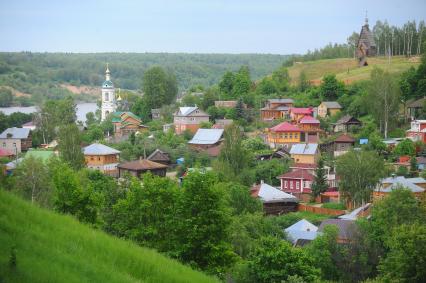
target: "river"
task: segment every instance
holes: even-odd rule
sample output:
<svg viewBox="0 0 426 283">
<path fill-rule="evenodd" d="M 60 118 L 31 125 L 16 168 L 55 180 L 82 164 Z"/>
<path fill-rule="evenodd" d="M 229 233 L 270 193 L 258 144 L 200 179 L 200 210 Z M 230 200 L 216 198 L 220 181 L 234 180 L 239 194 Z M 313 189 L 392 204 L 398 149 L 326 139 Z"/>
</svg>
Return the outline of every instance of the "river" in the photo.
<svg viewBox="0 0 426 283">
<path fill-rule="evenodd" d="M 79 103 L 76 110 L 77 120 L 82 122 L 85 123 L 86 119 L 86 114 L 90 112 L 91 112 L 95 113 L 98 107 L 96 103 Z M 9 115 L 13 113 L 18 112 L 29 114 L 33 113 L 38 111 L 38 107 L 34 106 L 30 106 L 28 107 L 0 107 L 0 112 L 2 112 L 6 115 Z"/>
</svg>

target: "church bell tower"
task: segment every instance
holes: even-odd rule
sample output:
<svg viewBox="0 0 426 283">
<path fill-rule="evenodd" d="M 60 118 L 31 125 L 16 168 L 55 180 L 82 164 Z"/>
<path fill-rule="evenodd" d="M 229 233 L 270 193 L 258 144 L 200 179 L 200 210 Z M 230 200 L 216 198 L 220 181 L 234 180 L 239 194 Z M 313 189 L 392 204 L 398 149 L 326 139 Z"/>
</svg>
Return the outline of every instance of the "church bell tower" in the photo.
<svg viewBox="0 0 426 283">
<path fill-rule="evenodd" d="M 117 107 L 117 105 L 115 95 L 115 89 L 113 84 L 111 80 L 110 79 L 110 73 L 108 63 L 107 64 L 105 76 L 105 80 L 102 85 L 102 93 L 101 102 L 102 100 L 101 109 L 101 121 L 104 121 L 108 115 L 116 111 Z"/>
</svg>

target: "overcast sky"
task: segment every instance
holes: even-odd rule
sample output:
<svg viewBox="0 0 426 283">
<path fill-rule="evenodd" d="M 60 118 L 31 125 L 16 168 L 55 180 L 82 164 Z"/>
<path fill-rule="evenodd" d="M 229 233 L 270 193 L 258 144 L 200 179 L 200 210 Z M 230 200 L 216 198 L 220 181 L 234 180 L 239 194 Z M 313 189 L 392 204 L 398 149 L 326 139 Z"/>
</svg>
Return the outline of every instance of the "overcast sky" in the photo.
<svg viewBox="0 0 426 283">
<path fill-rule="evenodd" d="M 110 0 L 101 1 L 89 0 L 42 0 L 38 1 L 0 0 L 0 51 L 75 52 L 171 52 L 202 53 L 267 53 L 282 54 L 301 53 L 321 47 L 330 42 L 343 43 L 353 31 L 359 31 L 364 21 L 366 8 L 371 25 L 378 20 L 386 20 L 393 25 L 400 25 L 409 20 L 424 20 L 426 16 L 426 0 L 370 0 L 366 1 L 338 0 L 215 0 L 154 0 L 150 1 Z"/>
</svg>

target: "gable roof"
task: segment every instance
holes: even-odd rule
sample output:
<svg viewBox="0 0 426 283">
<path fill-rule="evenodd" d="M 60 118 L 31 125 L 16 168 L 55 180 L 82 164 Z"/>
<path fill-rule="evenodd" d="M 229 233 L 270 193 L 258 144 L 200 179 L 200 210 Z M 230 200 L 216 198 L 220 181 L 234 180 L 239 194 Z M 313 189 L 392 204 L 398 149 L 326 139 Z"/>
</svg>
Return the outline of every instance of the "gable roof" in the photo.
<svg viewBox="0 0 426 283">
<path fill-rule="evenodd" d="M 168 153 L 164 152 L 159 149 L 156 149 L 155 151 L 150 154 L 147 158 L 149 160 L 157 160 L 166 161 L 170 161 L 170 157 L 169 157 Z"/>
<path fill-rule="evenodd" d="M 340 109 L 342 108 L 340 104 L 336 101 L 324 101 L 320 104 L 324 104 L 327 108 L 332 109 Z"/>
<path fill-rule="evenodd" d="M 280 98 L 278 99 L 268 99 L 267 101 L 270 103 L 282 103 L 291 104 L 289 103 L 293 104 L 294 102 L 294 100 L 290 98 Z"/>
<path fill-rule="evenodd" d="M 290 151 L 290 155 L 291 154 L 312 155 L 317 153 L 318 145 L 319 144 L 313 143 L 307 143 L 309 144 L 302 143 L 298 143 L 300 144 L 295 144 L 291 147 Z"/>
<path fill-rule="evenodd" d="M 307 171 L 302 169 L 298 170 L 297 170 L 290 172 L 288 172 L 277 177 L 279 179 L 301 179 L 309 181 L 313 181 L 314 180 L 314 176 Z"/>
<path fill-rule="evenodd" d="M 311 241 L 315 239 L 321 233 L 317 232 L 318 229 L 319 228 L 308 221 L 304 219 L 302 219 L 284 230 L 287 236 L 288 240 L 289 240 L 294 244 L 298 243 L 301 240 L 307 241 Z"/>
<path fill-rule="evenodd" d="M 260 198 L 264 203 L 285 202 L 298 202 L 298 199 L 294 196 L 277 189 L 265 183 L 260 184 L 253 187 L 251 192 L 252 196 L 256 196 Z"/>
<path fill-rule="evenodd" d="M 361 30 L 357 45 L 359 48 L 360 44 L 362 44 L 366 45 L 368 48 L 373 47 L 377 46 L 376 45 L 373 34 L 370 30 L 369 27 L 368 23 L 364 24 L 366 25 L 363 25 Z"/>
<path fill-rule="evenodd" d="M 407 108 L 422 108 L 426 99 L 425 97 L 418 99 L 410 102 L 409 104 L 408 102 Z"/>
<path fill-rule="evenodd" d="M 313 113 L 313 109 L 312 107 L 308 108 L 296 108 L 294 107 L 290 109 L 290 113 L 291 112 L 295 114 L 300 114 L 311 115 Z"/>
<path fill-rule="evenodd" d="M 225 129 L 198 129 L 194 137 L 187 143 L 192 144 L 209 145 L 217 143 L 221 138 L 223 134 L 224 130 Z"/>
<path fill-rule="evenodd" d="M 119 164 L 118 167 L 119 168 L 131 170 L 146 170 L 159 169 L 163 169 L 168 168 L 168 166 L 163 164 L 158 163 L 150 160 L 144 159 L 138 159 L 140 160 L 136 160 L 124 163 Z"/>
<path fill-rule="evenodd" d="M 314 225 L 305 219 L 303 219 L 286 228 L 285 231 L 292 231 L 290 230 L 297 231 L 317 231 L 318 229 L 318 227 Z"/>
<path fill-rule="evenodd" d="M 349 115 L 346 115 L 342 117 L 335 123 L 336 125 L 341 124 L 345 124 L 351 121 L 357 123 L 361 124 L 361 123 L 358 119 L 354 117 Z"/>
<path fill-rule="evenodd" d="M 354 140 L 350 135 L 346 134 L 343 134 L 341 135 L 335 139 L 335 142 L 348 143 L 353 143 L 355 142 L 355 138 Z"/>
<path fill-rule="evenodd" d="M 375 189 L 376 192 L 385 192 L 387 193 L 399 188 L 402 187 L 409 189 L 410 191 L 414 193 L 423 192 L 426 190 L 425 189 L 416 184 L 425 183 L 426 183 L 426 180 L 422 178 L 406 178 L 402 176 L 397 176 L 395 177 L 391 177 L 383 179 L 381 183 L 384 184 L 390 184 L 388 183 L 392 184 L 385 188 L 380 187 Z"/>
<path fill-rule="evenodd" d="M 301 131 L 298 127 L 287 122 L 283 122 L 269 129 L 272 131 L 275 132 L 299 132 Z"/>
<path fill-rule="evenodd" d="M 30 129 L 26 128 L 22 128 L 12 127 L 14 128 L 9 128 L 5 130 L 0 134 L 0 138 L 7 139 L 5 138 L 22 139 L 26 139 L 28 138 L 30 133 Z M 8 136 L 9 134 L 10 136 L 10 137 Z"/>
<path fill-rule="evenodd" d="M 355 231 L 356 228 L 355 221 L 342 219 L 328 219 L 323 221 L 320 225 L 318 229 L 318 232 L 323 232 L 326 226 L 329 225 L 333 225 L 337 226 L 339 232 L 338 233 L 338 238 L 345 240 L 349 240 L 353 238 Z"/>
<path fill-rule="evenodd" d="M 99 143 L 94 143 L 84 148 L 84 155 L 102 155 L 119 154 L 120 152 L 120 151 Z"/>
<path fill-rule="evenodd" d="M 196 106 L 194 107 L 179 107 L 179 109 L 175 114 L 175 116 L 190 116 L 188 115 L 195 116 L 210 116 L 204 112 L 197 107 Z"/>
<path fill-rule="evenodd" d="M 299 122 L 301 124 L 320 124 L 320 121 L 313 117 L 309 115 L 305 115 Z"/>
</svg>

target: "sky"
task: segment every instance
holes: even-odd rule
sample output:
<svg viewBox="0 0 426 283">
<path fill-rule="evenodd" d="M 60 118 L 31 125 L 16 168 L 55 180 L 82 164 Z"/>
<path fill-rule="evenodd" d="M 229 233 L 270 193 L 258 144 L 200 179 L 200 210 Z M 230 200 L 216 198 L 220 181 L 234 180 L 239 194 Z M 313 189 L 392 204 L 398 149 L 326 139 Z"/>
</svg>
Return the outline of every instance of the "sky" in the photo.
<svg viewBox="0 0 426 283">
<path fill-rule="evenodd" d="M 300 54 L 322 47 L 330 42 L 344 43 L 349 35 L 354 31 L 359 32 L 364 22 L 366 9 L 371 26 L 378 20 L 387 20 L 390 24 L 399 26 L 410 20 L 426 20 L 426 0 L 370 0 L 366 1 L 340 0 L 189 0 L 132 0 L 70 0 L 0 0 L 0 51 L 65 52 L 170 52 L 199 53 L 249 53 Z"/>
</svg>

